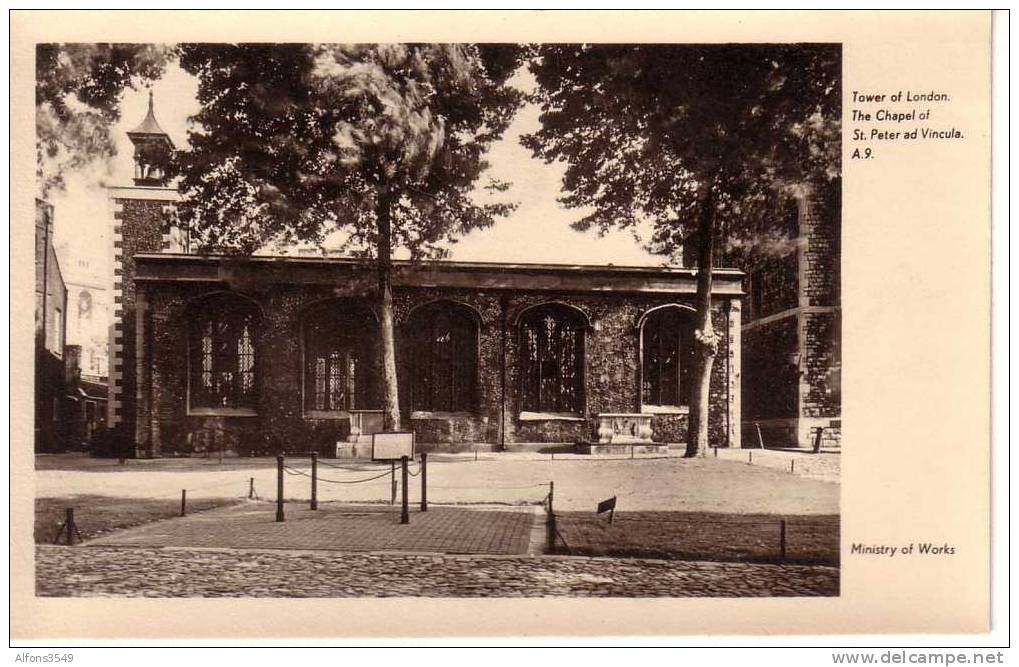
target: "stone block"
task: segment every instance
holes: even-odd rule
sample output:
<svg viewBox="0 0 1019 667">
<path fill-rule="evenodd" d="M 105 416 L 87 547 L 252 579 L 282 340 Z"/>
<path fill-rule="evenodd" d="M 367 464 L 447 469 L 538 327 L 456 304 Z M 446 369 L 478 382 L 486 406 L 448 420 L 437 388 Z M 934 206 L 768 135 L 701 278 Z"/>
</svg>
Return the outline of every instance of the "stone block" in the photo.
<svg viewBox="0 0 1019 667">
<path fill-rule="evenodd" d="M 647 444 L 611 444 L 589 443 L 578 446 L 579 453 L 591 455 L 593 457 L 607 457 L 618 458 L 622 457 L 639 458 L 669 456 L 669 445 L 657 443 Z"/>
<path fill-rule="evenodd" d="M 651 424 L 652 414 L 638 413 L 600 413 L 597 417 L 597 435 L 599 444 L 625 444 L 648 443 L 652 442 L 652 428 Z"/>
</svg>

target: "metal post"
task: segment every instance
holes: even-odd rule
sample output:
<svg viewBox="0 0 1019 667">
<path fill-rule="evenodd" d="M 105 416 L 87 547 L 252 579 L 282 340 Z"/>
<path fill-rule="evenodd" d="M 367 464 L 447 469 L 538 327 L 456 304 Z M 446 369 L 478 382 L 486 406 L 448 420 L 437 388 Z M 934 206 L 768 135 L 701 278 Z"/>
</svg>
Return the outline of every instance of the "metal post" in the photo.
<svg viewBox="0 0 1019 667">
<path fill-rule="evenodd" d="M 795 460 L 790 460 L 790 473 L 794 473 L 795 471 Z"/>
<path fill-rule="evenodd" d="M 427 512 L 427 453 L 422 451 L 421 455 L 420 466 L 421 488 L 421 501 L 420 506 L 421 512 Z"/>
<path fill-rule="evenodd" d="M 254 476 L 249 479 L 249 493 L 248 498 L 253 500 L 255 495 L 254 484 Z"/>
<path fill-rule="evenodd" d="M 283 498 L 284 488 L 284 482 L 283 478 L 284 472 L 284 459 L 283 455 L 277 455 L 277 495 L 276 522 L 283 522 L 284 520 Z"/>
<path fill-rule="evenodd" d="M 717 446 L 713 448 L 714 450 L 714 457 L 717 458 L 718 454 L 718 448 Z"/>
<path fill-rule="evenodd" d="M 391 505 L 395 505 L 396 500 L 397 488 L 397 484 L 395 474 L 395 461 L 391 461 Z"/>
<path fill-rule="evenodd" d="M 181 496 L 181 503 L 180 516 L 182 517 L 186 515 L 186 489 L 182 489 Z"/>
<path fill-rule="evenodd" d="M 66 542 L 68 546 L 72 545 L 74 541 L 74 535 L 76 528 L 74 521 L 74 508 L 65 508 L 65 515 Z"/>
<path fill-rule="evenodd" d="M 546 522 L 547 544 L 547 551 L 551 553 L 555 550 L 555 537 L 556 531 L 555 527 L 554 500 L 554 482 L 550 481 L 549 485 L 548 502 L 548 513 Z"/>
<path fill-rule="evenodd" d="M 753 452 L 749 450 L 748 455 L 748 463 L 751 463 L 752 465 L 752 456 Z"/>
<path fill-rule="evenodd" d="M 780 559 L 783 563 L 786 559 L 786 520 L 782 519 L 780 522 Z"/>
<path fill-rule="evenodd" d="M 401 524 L 409 524 L 408 492 L 408 456 L 401 456 L 401 463 Z"/>
<path fill-rule="evenodd" d="M 311 452 L 311 489 L 310 510 L 317 510 L 317 452 Z"/>
</svg>

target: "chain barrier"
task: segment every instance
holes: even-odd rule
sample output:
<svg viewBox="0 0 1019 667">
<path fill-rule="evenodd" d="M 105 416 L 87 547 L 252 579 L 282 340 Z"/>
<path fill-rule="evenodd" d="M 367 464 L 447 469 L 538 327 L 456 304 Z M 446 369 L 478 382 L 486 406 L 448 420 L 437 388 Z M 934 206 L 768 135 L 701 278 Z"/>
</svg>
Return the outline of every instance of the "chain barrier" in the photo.
<svg viewBox="0 0 1019 667">
<path fill-rule="evenodd" d="M 338 464 L 330 463 L 320 458 L 317 460 L 317 464 L 332 468 L 358 472 L 364 472 L 367 470 L 364 468 L 356 468 Z M 377 465 L 375 468 L 368 468 L 368 470 L 374 469 L 378 469 Z M 370 465 L 368 462 L 361 465 Z"/>
<path fill-rule="evenodd" d="M 364 483 L 392 475 L 390 471 L 385 472 L 376 476 L 358 480 L 335 480 L 326 478 L 316 475 L 316 480 L 329 483 L 340 484 L 353 484 Z M 292 475 L 299 475 L 311 478 L 309 473 L 286 466 L 284 466 L 284 471 Z"/>
</svg>

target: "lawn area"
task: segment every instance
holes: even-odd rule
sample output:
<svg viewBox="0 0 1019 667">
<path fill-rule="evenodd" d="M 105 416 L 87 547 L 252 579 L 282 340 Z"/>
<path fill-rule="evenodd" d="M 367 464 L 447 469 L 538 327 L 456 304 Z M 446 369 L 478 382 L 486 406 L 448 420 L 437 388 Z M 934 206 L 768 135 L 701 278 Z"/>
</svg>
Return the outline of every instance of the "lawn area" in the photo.
<svg viewBox="0 0 1019 667">
<path fill-rule="evenodd" d="M 135 526 L 180 515 L 180 499 L 155 499 L 121 498 L 98 495 L 78 495 L 58 497 L 36 498 L 35 505 L 34 539 L 36 544 L 51 544 L 64 521 L 66 508 L 73 506 L 75 521 L 82 540 L 96 537 L 116 530 Z M 224 498 L 202 498 L 187 502 L 187 511 L 191 513 L 236 503 L 236 499 Z"/>
<path fill-rule="evenodd" d="M 573 555 L 728 561 L 778 562 L 780 552 L 780 520 L 786 519 L 786 563 L 839 565 L 839 519 L 837 515 L 802 516 L 767 514 L 744 514 L 740 515 L 698 512 L 616 512 L 612 524 L 608 524 L 608 515 L 595 516 L 591 513 L 567 512 L 557 514 L 557 529 L 561 537 L 558 550 Z"/>
</svg>

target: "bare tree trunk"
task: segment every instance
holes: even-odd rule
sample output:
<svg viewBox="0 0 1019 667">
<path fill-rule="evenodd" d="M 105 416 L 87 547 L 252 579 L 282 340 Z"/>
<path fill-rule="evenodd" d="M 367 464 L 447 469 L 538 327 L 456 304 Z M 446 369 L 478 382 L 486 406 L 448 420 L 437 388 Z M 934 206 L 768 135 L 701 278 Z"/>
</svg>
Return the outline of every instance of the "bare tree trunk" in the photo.
<svg viewBox="0 0 1019 667">
<path fill-rule="evenodd" d="M 383 379 L 383 398 L 384 404 L 383 425 L 384 431 L 400 431 L 401 423 L 398 395 L 398 384 L 395 359 L 395 340 L 391 275 L 392 271 L 391 256 L 391 215 L 392 195 L 385 186 L 379 188 L 378 202 L 376 208 L 378 231 L 378 284 L 382 371 Z"/>
<path fill-rule="evenodd" d="M 698 224 L 698 252 L 696 302 L 696 326 L 694 338 L 695 352 L 695 381 L 691 398 L 689 417 L 686 457 L 706 456 L 709 443 L 709 420 L 711 371 L 718 346 L 718 339 L 713 329 L 711 307 L 712 278 L 715 223 L 714 198 L 710 188 L 703 199 Z"/>
</svg>

